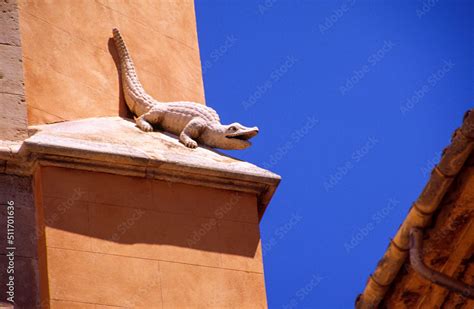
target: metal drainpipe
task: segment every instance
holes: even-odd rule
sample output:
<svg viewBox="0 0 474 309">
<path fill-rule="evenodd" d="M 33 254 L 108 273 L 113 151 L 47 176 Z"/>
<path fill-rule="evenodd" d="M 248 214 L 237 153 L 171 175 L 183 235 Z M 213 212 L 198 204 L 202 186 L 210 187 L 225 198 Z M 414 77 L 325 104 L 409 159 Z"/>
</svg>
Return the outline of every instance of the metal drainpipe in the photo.
<svg viewBox="0 0 474 309">
<path fill-rule="evenodd" d="M 411 265 L 416 272 L 426 279 L 436 284 L 446 288 L 452 291 L 459 293 L 468 298 L 474 299 L 474 287 L 453 278 L 444 274 L 434 270 L 425 265 L 422 258 L 422 253 L 423 233 L 422 229 L 416 227 L 410 228 L 410 261 Z"/>
</svg>

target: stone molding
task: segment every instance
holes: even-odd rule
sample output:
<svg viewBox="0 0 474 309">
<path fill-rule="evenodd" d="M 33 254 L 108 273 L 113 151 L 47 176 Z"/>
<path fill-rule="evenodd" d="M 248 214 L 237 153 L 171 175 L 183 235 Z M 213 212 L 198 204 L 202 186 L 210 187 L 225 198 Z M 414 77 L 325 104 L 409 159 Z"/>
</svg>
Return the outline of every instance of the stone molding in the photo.
<svg viewBox="0 0 474 309">
<path fill-rule="evenodd" d="M 259 217 L 261 218 L 281 179 L 278 175 L 249 163 L 225 155 L 202 145 L 196 149 L 190 149 L 180 144 L 176 137 L 162 132 L 146 133 L 137 128 L 133 122 L 119 117 L 99 117 L 30 127 L 30 137 L 22 142 L 0 142 L 0 173 L 20 175 L 32 175 L 38 166 L 53 166 L 162 180 L 257 194 Z"/>
</svg>

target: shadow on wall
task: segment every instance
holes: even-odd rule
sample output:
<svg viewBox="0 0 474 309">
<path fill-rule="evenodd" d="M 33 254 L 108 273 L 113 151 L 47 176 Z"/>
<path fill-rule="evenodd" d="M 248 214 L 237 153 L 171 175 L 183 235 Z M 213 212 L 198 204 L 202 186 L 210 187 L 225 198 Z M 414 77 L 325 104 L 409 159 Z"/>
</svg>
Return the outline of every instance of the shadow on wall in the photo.
<svg viewBox="0 0 474 309">
<path fill-rule="evenodd" d="M 42 199 L 44 224 L 43 232 L 46 236 L 48 246 L 63 248 L 146 258 L 195 263 L 200 260 L 205 264 L 217 263 L 216 256 L 210 253 L 220 253 L 256 259 L 261 265 L 261 257 L 256 195 L 164 181 L 58 168 L 47 167 L 41 169 L 42 194 L 38 198 Z"/>
<path fill-rule="evenodd" d="M 150 287 L 155 287 L 155 272 L 163 263 L 167 270 L 179 271 L 179 280 L 186 280 L 189 271 L 204 275 L 193 278 L 198 285 L 207 280 L 217 282 L 231 276 L 232 280 L 243 280 L 243 275 L 255 278 L 255 273 L 263 274 L 263 266 L 259 231 L 256 195 L 172 182 L 55 167 L 41 167 L 36 173 L 35 190 L 38 222 L 38 248 L 41 289 L 41 303 L 48 304 L 53 297 L 69 299 L 74 296 L 78 287 L 90 286 L 90 280 L 99 286 L 109 286 L 115 280 L 122 282 L 131 278 L 129 272 L 137 272 L 144 274 L 132 279 L 143 285 L 147 294 L 154 295 Z M 81 297 L 94 299 L 98 297 L 95 288 L 86 288 Z M 128 284 L 119 284 L 122 289 Z M 208 271 L 211 277 L 207 279 Z"/>
</svg>

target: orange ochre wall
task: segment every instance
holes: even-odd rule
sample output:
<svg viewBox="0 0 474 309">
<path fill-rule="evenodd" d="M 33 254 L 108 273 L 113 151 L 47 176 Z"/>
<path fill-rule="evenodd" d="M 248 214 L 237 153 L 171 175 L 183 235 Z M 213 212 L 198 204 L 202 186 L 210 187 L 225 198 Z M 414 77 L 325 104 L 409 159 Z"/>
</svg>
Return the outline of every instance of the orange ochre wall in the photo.
<svg viewBox="0 0 474 309">
<path fill-rule="evenodd" d="M 18 0 L 28 121 L 30 125 L 99 116 L 127 115 L 127 110 L 120 95 L 118 72 L 114 61 L 115 49 L 110 40 L 113 27 L 118 27 L 122 32 L 136 66 L 139 78 L 150 95 L 161 101 L 186 100 L 204 103 L 204 94 L 198 45 L 194 7 L 193 0 L 145 0 L 135 1 L 113 0 Z"/>
<path fill-rule="evenodd" d="M 181 308 L 185 307 L 246 308 L 262 308 L 267 307 L 259 231 L 256 195 L 150 179 L 43 166 L 36 176 L 36 199 L 41 238 L 39 252 L 42 302 L 54 308 L 91 308 L 95 305 L 140 308 Z"/>
</svg>

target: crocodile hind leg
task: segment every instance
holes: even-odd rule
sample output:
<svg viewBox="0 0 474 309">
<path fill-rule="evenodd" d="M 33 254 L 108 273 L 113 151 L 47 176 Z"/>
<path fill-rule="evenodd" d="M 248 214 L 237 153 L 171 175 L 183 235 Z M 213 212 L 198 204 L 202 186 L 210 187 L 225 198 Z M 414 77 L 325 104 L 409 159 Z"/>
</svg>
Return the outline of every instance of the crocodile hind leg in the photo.
<svg viewBox="0 0 474 309">
<path fill-rule="evenodd" d="M 203 119 L 199 118 L 195 118 L 190 121 L 182 131 L 179 137 L 180 142 L 181 142 L 187 147 L 192 148 L 196 148 L 198 144 L 197 143 L 194 139 L 199 137 L 206 126 L 206 122 Z"/>
<path fill-rule="evenodd" d="M 160 109 L 156 108 L 152 109 L 146 113 L 135 119 L 137 126 L 142 130 L 146 132 L 150 132 L 153 131 L 153 125 L 151 124 L 159 124 L 162 120 L 164 115 L 164 111 Z"/>
</svg>

